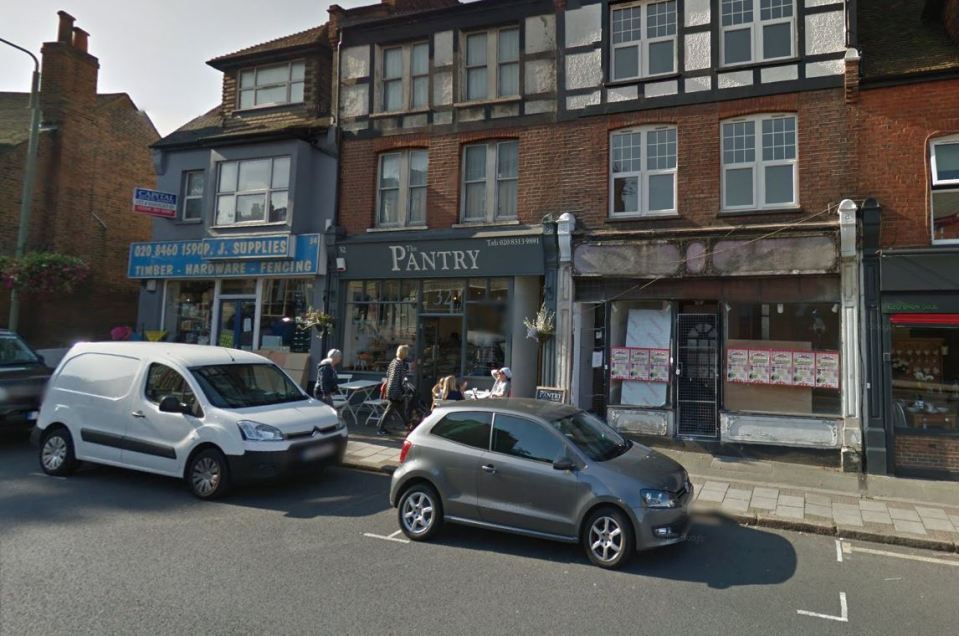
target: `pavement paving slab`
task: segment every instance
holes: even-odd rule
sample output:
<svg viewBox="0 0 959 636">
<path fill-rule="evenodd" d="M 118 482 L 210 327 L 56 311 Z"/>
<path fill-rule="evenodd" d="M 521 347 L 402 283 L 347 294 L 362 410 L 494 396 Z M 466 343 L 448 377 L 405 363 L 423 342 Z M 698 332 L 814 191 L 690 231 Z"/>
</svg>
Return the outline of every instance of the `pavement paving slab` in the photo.
<svg viewBox="0 0 959 636">
<path fill-rule="evenodd" d="M 753 488 L 753 494 L 754 498 L 765 499 L 777 499 L 779 496 L 779 489 L 773 488 L 759 487 Z"/>
<path fill-rule="evenodd" d="M 921 522 L 904 520 L 897 518 L 893 518 L 894 526 L 897 532 L 909 533 L 911 534 L 926 535 L 928 534 Z"/>
<path fill-rule="evenodd" d="M 777 498 L 767 498 L 759 497 L 754 493 L 749 506 L 752 508 L 771 511 L 777 509 Z"/>
<path fill-rule="evenodd" d="M 804 505 L 804 496 L 786 495 L 780 495 L 778 502 L 780 506 L 784 506 L 798 508 L 802 508 Z"/>
<path fill-rule="evenodd" d="M 949 520 L 945 520 L 933 518 L 923 518 L 922 524 L 924 525 L 927 530 L 931 530 L 947 532 L 957 532 L 957 530 Z"/>
<path fill-rule="evenodd" d="M 805 512 L 808 517 L 809 515 L 819 517 L 826 518 L 831 520 L 833 514 L 831 505 L 823 505 L 807 503 L 805 507 Z"/>
<path fill-rule="evenodd" d="M 862 518 L 865 523 L 869 523 L 887 525 L 893 525 L 893 521 L 887 512 L 879 512 L 868 510 L 863 510 L 861 514 Z"/>
<path fill-rule="evenodd" d="M 782 517 L 801 520 L 804 519 L 804 509 L 801 507 L 797 507 L 780 505 L 775 509 L 775 514 Z"/>
<path fill-rule="evenodd" d="M 725 511 L 739 513 L 744 513 L 748 511 L 749 504 L 748 500 L 738 499 L 731 499 L 727 497 L 727 499 L 723 501 L 721 508 Z"/>
<path fill-rule="evenodd" d="M 732 499 L 741 500 L 748 502 L 751 497 L 752 491 L 748 489 L 730 488 L 726 493 L 726 500 Z"/>
<path fill-rule="evenodd" d="M 948 516 L 944 510 L 936 508 L 932 508 L 920 506 L 916 506 L 915 510 L 923 519 L 927 518 L 948 520 Z"/>
<path fill-rule="evenodd" d="M 900 508 L 889 508 L 889 515 L 895 520 L 909 521 L 918 523 L 921 521 L 919 515 L 915 510 L 911 510 Z"/>
<path fill-rule="evenodd" d="M 887 513 L 888 508 L 884 502 L 865 499 L 862 499 L 859 503 L 860 508 L 864 511 Z"/>
</svg>

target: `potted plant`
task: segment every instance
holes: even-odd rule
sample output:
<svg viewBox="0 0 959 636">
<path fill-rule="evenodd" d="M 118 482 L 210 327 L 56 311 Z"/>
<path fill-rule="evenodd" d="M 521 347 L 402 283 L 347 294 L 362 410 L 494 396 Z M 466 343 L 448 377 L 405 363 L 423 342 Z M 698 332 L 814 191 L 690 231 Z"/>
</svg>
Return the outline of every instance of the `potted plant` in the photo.
<svg viewBox="0 0 959 636">
<path fill-rule="evenodd" d="M 31 252 L 18 258 L 0 257 L 0 280 L 6 289 L 14 289 L 20 293 L 29 293 L 46 296 L 73 293 L 90 275 L 90 266 L 82 258 L 54 252 Z"/>
<path fill-rule="evenodd" d="M 537 367 L 536 372 L 537 384 L 539 384 L 542 368 L 543 344 L 555 334 L 555 313 L 548 310 L 544 302 L 533 318 L 525 317 L 523 323 L 527 330 L 527 337 L 537 341 Z"/>
<path fill-rule="evenodd" d="M 322 338 L 335 323 L 335 319 L 330 315 L 320 310 L 316 310 L 311 307 L 304 313 L 296 317 L 296 324 L 298 329 L 305 331 L 312 329 L 316 331 L 318 337 Z"/>
</svg>

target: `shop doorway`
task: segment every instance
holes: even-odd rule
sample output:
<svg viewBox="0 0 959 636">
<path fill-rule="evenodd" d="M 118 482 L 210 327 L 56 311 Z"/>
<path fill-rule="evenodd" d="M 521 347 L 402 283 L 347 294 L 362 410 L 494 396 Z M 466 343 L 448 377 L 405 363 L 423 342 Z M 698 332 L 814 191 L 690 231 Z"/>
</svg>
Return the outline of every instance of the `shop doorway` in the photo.
<svg viewBox="0 0 959 636">
<path fill-rule="evenodd" d="M 463 320 L 462 316 L 420 317 L 420 336 L 417 340 L 421 347 L 417 357 L 419 374 L 418 387 L 421 397 L 429 402 L 431 389 L 440 378 L 451 375 L 457 376 L 461 372 L 463 347 L 462 334 Z"/>
<path fill-rule="evenodd" d="M 677 431 L 680 436 L 713 439 L 718 437 L 719 365 L 719 339 L 718 316 L 714 313 L 680 313 L 677 317 L 676 342 L 677 351 L 676 380 Z"/>
<path fill-rule="evenodd" d="M 253 351 L 256 308 L 256 297 L 246 298 L 224 299 L 220 301 L 219 313 L 218 346 Z"/>
</svg>

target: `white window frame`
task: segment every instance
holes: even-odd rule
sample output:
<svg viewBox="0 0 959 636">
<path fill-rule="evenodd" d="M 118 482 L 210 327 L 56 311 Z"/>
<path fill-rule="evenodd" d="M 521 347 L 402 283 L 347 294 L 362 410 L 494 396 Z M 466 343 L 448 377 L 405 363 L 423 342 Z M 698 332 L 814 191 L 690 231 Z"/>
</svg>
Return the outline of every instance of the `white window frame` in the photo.
<svg viewBox="0 0 959 636">
<path fill-rule="evenodd" d="M 237 109 L 242 111 L 273 107 L 284 105 L 304 103 L 306 98 L 305 92 L 306 74 L 306 67 L 305 60 L 300 59 L 278 64 L 273 64 L 242 68 L 237 75 Z M 258 104 L 256 98 L 257 91 L 281 86 L 286 86 L 286 97 L 284 101 L 271 102 Z M 280 82 L 258 85 L 259 72 L 283 67 L 287 67 L 287 80 Z M 291 101 L 293 86 L 298 84 L 302 85 L 303 97 L 296 101 Z M 243 87 L 243 75 L 252 71 L 254 75 L 253 86 Z M 242 106 L 243 93 L 253 92 L 253 104 L 249 106 Z M 303 79 L 293 79 L 293 71 L 296 66 L 303 67 Z"/>
<path fill-rule="evenodd" d="M 929 211 L 932 243 L 938 245 L 959 244 L 959 238 L 953 239 L 941 239 L 936 237 L 935 214 L 935 208 L 936 194 L 954 193 L 959 194 L 959 178 L 953 179 L 939 179 L 937 168 L 937 155 L 936 151 L 939 146 L 952 145 L 959 145 L 959 134 L 937 138 L 930 141 L 929 156 L 932 188 L 929 199 L 930 207 Z"/>
<path fill-rule="evenodd" d="M 610 80 L 615 82 L 649 78 L 665 77 L 677 74 L 678 70 L 678 33 L 682 17 L 679 13 L 679 5 L 677 0 L 638 0 L 636 1 L 611 5 L 609 19 L 609 40 L 610 44 L 609 73 Z M 640 39 L 617 43 L 613 43 L 613 22 L 615 12 L 642 6 L 640 29 L 641 34 Z M 673 2 L 677 19 L 674 25 L 674 33 L 671 35 L 649 38 L 647 32 L 649 6 Z M 673 50 L 672 65 L 671 71 L 653 74 L 649 71 L 650 50 L 651 45 L 671 41 Z M 638 53 L 637 68 L 638 74 L 633 76 L 619 77 L 615 75 L 615 53 L 617 49 L 633 47 L 637 47 Z"/>
<path fill-rule="evenodd" d="M 608 210 L 610 218 L 649 218 L 678 216 L 678 198 L 677 178 L 678 156 L 678 131 L 675 125 L 652 125 L 617 130 L 611 132 L 609 136 L 609 171 L 608 191 L 609 199 Z M 676 156 L 676 164 L 673 168 L 648 170 L 648 157 L 647 134 L 651 132 L 671 130 L 676 134 L 677 151 Z M 614 137 L 628 134 L 640 134 L 641 162 L 641 169 L 637 171 L 630 171 L 614 173 Z M 635 211 L 615 212 L 615 182 L 617 177 L 636 177 L 640 184 L 639 209 Z M 660 175 L 672 175 L 673 186 L 672 191 L 673 207 L 667 210 L 649 210 L 650 177 Z"/>
<path fill-rule="evenodd" d="M 509 25 L 498 29 L 479 31 L 463 32 L 461 38 L 461 52 L 462 65 L 461 98 L 462 102 L 483 102 L 499 100 L 517 99 L 523 96 L 523 62 L 524 52 L 522 36 L 522 32 L 519 25 Z M 501 33 L 506 31 L 516 31 L 519 44 L 518 49 L 517 60 L 500 62 L 499 55 L 499 38 Z M 468 38 L 477 35 L 486 35 L 486 61 L 485 65 L 468 66 L 468 50 L 467 46 Z M 499 88 L 499 74 L 501 65 L 517 65 L 518 72 L 517 93 L 512 95 L 500 95 Z M 470 69 L 486 68 L 486 91 L 483 97 L 470 97 L 469 92 L 468 78 Z"/>
<path fill-rule="evenodd" d="M 460 193 L 460 218 L 462 224 L 484 224 L 507 223 L 518 220 L 519 211 L 518 207 L 519 195 L 518 183 L 519 177 L 519 141 L 514 139 L 474 143 L 464 145 L 461 152 L 462 162 L 462 173 Z M 467 194 L 466 196 L 466 158 L 467 150 L 474 147 L 485 147 L 486 170 L 484 182 L 486 190 L 486 209 L 484 218 L 467 218 L 466 213 Z M 517 182 L 516 193 L 516 216 L 498 216 L 498 206 L 499 184 L 508 181 Z M 515 177 L 499 178 L 498 169 L 499 147 L 507 144 L 514 144 L 516 148 L 517 171 Z"/>
<path fill-rule="evenodd" d="M 377 163 L 376 200 L 375 218 L 376 228 L 399 228 L 412 227 L 421 228 L 427 226 L 426 208 L 423 212 L 423 219 L 414 220 L 410 219 L 412 197 L 413 191 L 418 188 L 428 189 L 429 161 L 428 150 L 420 148 L 414 148 L 381 153 L 378 158 Z M 397 202 L 398 200 L 398 220 L 393 223 L 385 223 L 381 220 L 382 190 L 381 183 L 383 163 L 387 157 L 398 157 L 400 169 Z M 427 162 L 427 185 L 412 185 L 412 158 L 414 154 L 421 154 L 426 156 Z"/>
<path fill-rule="evenodd" d="M 719 27 L 720 66 L 726 68 L 793 59 L 797 56 L 797 28 L 796 24 L 798 8 L 796 0 L 792 0 L 792 16 L 785 18 L 761 19 L 761 0 L 741 0 L 745 2 L 751 2 L 753 9 L 753 20 L 749 22 L 727 26 L 722 24 L 722 10 L 724 0 L 719 0 Z M 764 58 L 762 54 L 764 38 L 763 26 L 790 23 L 790 55 L 772 58 Z M 726 63 L 725 36 L 726 32 L 731 31 L 746 30 L 750 31 L 750 40 L 751 54 L 749 60 Z"/>
<path fill-rule="evenodd" d="M 763 114 L 726 119 L 720 122 L 720 132 L 721 200 L 721 210 L 725 212 L 775 210 L 799 208 L 799 178 L 798 170 L 800 149 L 799 144 L 799 121 L 796 113 L 763 113 Z M 780 118 L 793 118 L 795 122 L 795 155 L 794 159 L 762 160 L 762 121 Z M 752 162 L 725 163 L 724 148 L 724 124 L 754 122 L 754 158 Z M 765 167 L 792 165 L 793 202 L 765 204 Z M 749 205 L 733 206 L 726 206 L 727 178 L 727 169 L 752 168 L 753 203 Z"/>
<path fill-rule="evenodd" d="M 941 180 L 938 178 L 936 158 L 936 150 L 938 146 L 953 145 L 959 145 L 959 135 L 952 135 L 952 136 L 937 138 L 930 142 L 930 163 L 933 186 L 955 186 L 959 187 L 959 178 Z"/>
<path fill-rule="evenodd" d="M 425 40 L 379 47 L 378 60 L 380 67 L 378 83 L 378 95 L 376 101 L 377 113 L 397 113 L 427 111 L 431 106 L 431 79 L 432 60 L 429 50 L 429 40 Z M 402 69 L 399 76 L 386 78 L 386 52 L 399 49 L 402 62 Z M 398 109 L 387 109 L 386 98 L 386 88 L 387 82 L 400 82 L 402 89 L 401 103 Z M 425 45 L 427 52 L 427 72 L 414 75 L 412 65 L 413 49 Z M 414 95 L 413 86 L 415 80 L 426 78 L 427 87 L 426 92 L 426 105 L 413 105 L 413 99 Z"/>
<path fill-rule="evenodd" d="M 200 170 L 188 170 L 183 172 L 182 197 L 181 215 L 180 220 L 184 222 L 191 223 L 203 222 L 203 214 L 202 203 L 206 187 L 206 170 L 198 169 Z M 190 195 L 190 179 L 199 174 L 203 179 L 203 187 L 200 195 Z M 200 200 L 200 210 L 198 216 L 194 217 L 187 217 L 187 202 L 194 200 Z"/>
<path fill-rule="evenodd" d="M 239 159 L 232 159 L 216 162 L 216 188 L 214 198 L 214 208 L 213 227 L 237 227 L 263 225 L 286 225 L 292 222 L 291 208 L 294 170 L 293 161 L 291 155 L 280 155 L 268 157 L 255 157 Z M 245 162 L 254 162 L 268 159 L 271 163 L 269 185 L 266 189 L 262 188 L 250 190 L 239 190 L 239 183 L 240 165 Z M 265 205 L 263 219 L 237 222 L 236 217 L 236 200 L 243 195 L 261 194 L 265 195 Z M 272 195 L 279 192 L 287 192 L 287 209 L 285 221 L 270 221 L 269 218 Z M 288 159 L 290 172 L 287 178 L 287 188 L 273 188 L 273 181 L 275 164 L 278 159 Z M 219 223 L 219 199 L 231 196 L 234 200 L 234 223 Z M 236 183 L 232 192 L 221 192 L 223 166 L 236 163 Z"/>
</svg>

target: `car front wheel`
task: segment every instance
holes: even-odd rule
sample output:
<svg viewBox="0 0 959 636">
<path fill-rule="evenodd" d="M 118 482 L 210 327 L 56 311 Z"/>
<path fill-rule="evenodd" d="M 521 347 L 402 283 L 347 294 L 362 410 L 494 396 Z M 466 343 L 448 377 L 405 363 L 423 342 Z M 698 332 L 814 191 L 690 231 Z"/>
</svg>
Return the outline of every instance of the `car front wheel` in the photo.
<svg viewBox="0 0 959 636">
<path fill-rule="evenodd" d="M 46 431 L 40 444 L 39 458 L 41 467 L 46 474 L 54 476 L 66 476 L 75 471 L 79 463 L 76 459 L 72 436 L 65 427 L 59 426 Z"/>
<path fill-rule="evenodd" d="M 627 517 L 621 512 L 612 508 L 603 508 L 593 513 L 587 520 L 583 539 L 584 547 L 588 557 L 593 564 L 609 569 L 618 568 L 630 559 L 634 551 L 634 541 L 632 525 Z"/>
<path fill-rule="evenodd" d="M 230 479 L 228 469 L 224 455 L 217 449 L 209 448 L 195 454 L 191 459 L 186 469 L 186 480 L 193 494 L 198 498 L 208 500 L 224 496 L 230 490 Z"/>
<path fill-rule="evenodd" d="M 431 486 L 424 484 L 417 484 L 408 489 L 401 498 L 398 508 L 398 518 L 401 529 L 408 538 L 415 541 L 425 541 L 435 536 L 442 526 L 443 520 L 442 506 L 439 496 Z"/>
</svg>

